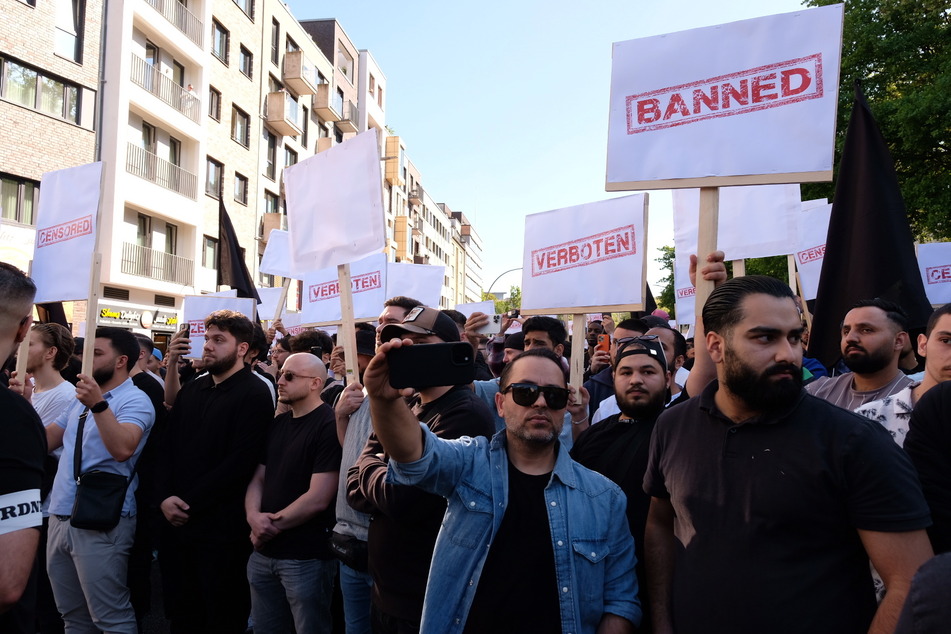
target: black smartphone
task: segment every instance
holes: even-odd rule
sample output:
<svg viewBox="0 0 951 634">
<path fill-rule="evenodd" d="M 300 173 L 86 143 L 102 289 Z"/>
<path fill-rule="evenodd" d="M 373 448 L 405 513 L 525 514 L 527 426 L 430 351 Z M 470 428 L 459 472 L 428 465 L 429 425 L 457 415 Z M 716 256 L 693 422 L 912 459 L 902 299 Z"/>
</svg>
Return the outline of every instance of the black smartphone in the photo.
<svg viewBox="0 0 951 634">
<path fill-rule="evenodd" d="M 411 387 L 417 389 L 438 386 L 449 386 L 472 383 L 475 376 L 474 353 L 472 346 L 467 342 L 451 342 L 449 343 L 417 344 L 392 350 L 387 355 L 389 367 L 389 382 L 392 387 L 398 389 Z"/>
</svg>

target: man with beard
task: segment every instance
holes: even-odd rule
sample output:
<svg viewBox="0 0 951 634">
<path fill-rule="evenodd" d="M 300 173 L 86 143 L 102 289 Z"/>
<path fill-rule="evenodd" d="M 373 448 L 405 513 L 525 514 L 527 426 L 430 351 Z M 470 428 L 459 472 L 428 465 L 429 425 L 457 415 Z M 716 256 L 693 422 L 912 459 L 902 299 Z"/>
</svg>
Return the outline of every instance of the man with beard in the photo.
<svg viewBox="0 0 951 634">
<path fill-rule="evenodd" d="M 661 414 L 654 430 L 644 488 L 652 497 L 645 534 L 645 553 L 655 632 L 691 634 L 695 632 L 846 633 L 893 631 L 915 570 L 933 554 L 924 529 L 931 520 L 910 461 L 881 426 L 805 393 L 801 386 L 801 320 L 788 285 L 763 275 L 735 278 L 714 290 L 702 310 L 706 349 L 718 375 L 697 397 Z M 877 606 L 868 564 L 870 559 L 888 587 L 885 599 Z"/>
<path fill-rule="evenodd" d="M 254 550 L 248 562 L 247 573 L 251 588 L 253 629 L 260 634 L 283 633 L 293 629 L 299 634 L 329 633 L 333 630 L 330 607 L 337 564 L 328 547 L 328 538 L 334 523 L 333 503 L 337 488 L 341 451 L 337 438 L 333 410 L 321 400 L 321 392 L 328 375 L 320 357 L 307 353 L 297 353 L 287 357 L 278 386 L 279 401 L 291 409 L 275 419 L 268 433 L 266 455 L 257 468 L 246 493 L 245 504 Z"/>
<path fill-rule="evenodd" d="M 159 452 L 156 485 L 164 520 L 160 557 L 167 611 L 170 617 L 173 632 L 245 632 L 250 605 L 246 566 L 252 549 L 245 517 L 244 499 L 247 486 L 261 458 L 268 426 L 274 414 L 270 391 L 243 361 L 255 331 L 251 321 L 242 314 L 221 309 L 206 316 L 203 361 L 206 373 L 182 387 L 167 418 L 165 437 Z"/>
<path fill-rule="evenodd" d="M 571 455 L 577 462 L 607 477 L 620 486 L 627 497 L 627 520 L 634 540 L 637 565 L 636 569 L 644 615 L 639 632 L 651 632 L 643 566 L 643 539 L 650 498 L 643 490 L 642 485 L 648 458 L 649 440 L 657 418 L 664 409 L 671 377 L 662 345 L 656 334 L 632 338 L 619 345 L 615 354 L 613 378 L 616 402 L 619 412 L 590 427 L 579 436 L 571 451 Z"/>
<path fill-rule="evenodd" d="M 844 363 L 850 368 L 851 372 L 833 378 L 821 377 L 807 386 L 809 393 L 851 411 L 866 403 L 884 398 L 907 388 L 913 381 L 898 368 L 903 349 L 908 343 L 907 318 L 903 310 L 891 301 L 876 299 L 859 301 L 847 314 L 842 324 L 841 350 Z"/>
<path fill-rule="evenodd" d="M 92 377 L 80 374 L 76 390 L 76 402 L 46 428 L 48 445 L 51 450 L 62 446 L 63 450 L 50 496 L 47 568 L 56 604 L 68 631 L 97 631 L 136 634 L 138 629 L 127 583 L 128 559 L 135 532 L 137 507 L 134 494 L 137 486 L 133 471 L 155 419 L 155 412 L 147 396 L 135 386 L 128 374 L 140 355 L 139 344 L 130 332 L 118 328 L 100 327 L 96 331 Z M 70 522 L 77 491 L 76 471 L 83 474 L 93 470 L 118 474 L 130 479 L 118 524 L 110 530 L 92 530 L 73 527 Z M 78 454 L 81 462 L 76 470 L 73 465 Z"/>
</svg>

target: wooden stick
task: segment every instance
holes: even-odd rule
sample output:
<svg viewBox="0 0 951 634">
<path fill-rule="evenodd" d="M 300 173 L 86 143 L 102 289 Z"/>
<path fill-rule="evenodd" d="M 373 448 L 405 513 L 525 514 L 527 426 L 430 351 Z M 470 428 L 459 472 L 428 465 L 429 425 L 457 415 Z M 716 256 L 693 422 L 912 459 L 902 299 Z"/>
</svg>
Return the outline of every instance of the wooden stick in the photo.
<svg viewBox="0 0 951 634">
<path fill-rule="evenodd" d="M 797 271 L 796 275 L 796 279 L 799 287 L 799 294 L 802 299 L 802 306 L 803 316 L 806 321 L 807 328 L 811 331 L 812 327 L 812 316 L 808 308 L 805 298 L 803 298 L 801 276 Z"/>
<path fill-rule="evenodd" d="M 93 266 L 90 277 L 90 285 L 88 294 L 87 307 L 85 337 L 83 349 L 82 373 L 87 376 L 92 376 L 92 367 L 93 363 L 96 326 L 96 315 L 98 310 L 100 271 L 102 258 L 101 253 L 96 252 L 93 259 Z"/>
<path fill-rule="evenodd" d="M 287 296 L 291 279 L 289 278 L 284 278 L 281 295 L 272 322 L 280 319 L 285 308 Z"/>
<path fill-rule="evenodd" d="M 746 276 L 745 269 L 745 259 L 732 260 L 733 268 L 733 278 Z"/>
<path fill-rule="evenodd" d="M 357 380 L 356 367 L 357 368 L 354 312 L 352 294 L 352 282 L 349 264 L 338 265 L 338 277 L 342 320 L 338 333 L 337 344 L 343 346 L 346 369 L 347 382 L 351 383 Z"/>
<path fill-rule="evenodd" d="M 576 388 L 580 388 L 583 382 L 584 362 L 584 344 L 586 332 L 586 315 L 582 313 L 573 313 L 571 344 L 571 351 L 569 384 Z"/>
<path fill-rule="evenodd" d="M 789 284 L 794 293 L 797 293 L 796 270 L 796 262 L 794 254 L 787 254 L 787 269 Z"/>
<path fill-rule="evenodd" d="M 703 280 L 699 272 L 705 262 L 706 256 L 717 249 L 718 216 L 719 208 L 719 189 L 715 187 L 702 187 L 700 191 L 700 205 L 698 227 L 698 273 L 696 283 L 695 308 L 695 314 L 700 315 L 704 304 L 714 288 L 714 282 Z"/>
</svg>

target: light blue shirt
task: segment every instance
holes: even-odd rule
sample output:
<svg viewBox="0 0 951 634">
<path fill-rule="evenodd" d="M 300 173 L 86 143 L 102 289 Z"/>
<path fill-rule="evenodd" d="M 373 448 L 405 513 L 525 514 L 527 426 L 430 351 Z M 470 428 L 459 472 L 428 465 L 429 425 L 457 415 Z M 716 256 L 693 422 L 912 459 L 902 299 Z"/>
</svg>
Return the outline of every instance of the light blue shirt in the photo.
<svg viewBox="0 0 951 634">
<path fill-rule="evenodd" d="M 121 423 L 135 424 L 143 429 L 143 434 L 132 457 L 124 462 L 117 462 L 104 446 L 93 413 L 89 413 L 84 425 L 81 473 L 94 469 L 129 476 L 141 453 L 155 420 L 155 412 L 150 399 L 128 379 L 102 396 L 108 402 L 117 420 Z M 54 515 L 71 515 L 76 491 L 73 462 L 79 418 L 85 407 L 78 400 L 52 423 L 65 429 L 63 440 L 63 449 L 50 496 L 49 512 Z M 138 482 L 137 475 L 127 490 L 122 512 L 123 517 L 136 515 L 134 495 Z"/>
<path fill-rule="evenodd" d="M 464 437 L 456 440 L 439 439 L 423 424 L 424 448 L 421 459 L 411 463 L 389 462 L 388 482 L 413 485 L 448 499 L 447 510 L 436 542 L 423 609 L 421 634 L 463 632 L 487 555 L 499 529 L 508 503 L 508 462 L 505 432 L 497 433 L 492 439 Z M 634 544 L 625 515 L 626 499 L 618 485 L 573 461 L 564 447 L 559 445 L 554 471 L 545 492 L 558 587 L 562 631 L 566 634 L 595 632 L 604 613 L 616 614 L 639 626 L 641 614 L 635 570 Z M 518 569 L 518 562 L 512 562 L 513 569 Z"/>
</svg>

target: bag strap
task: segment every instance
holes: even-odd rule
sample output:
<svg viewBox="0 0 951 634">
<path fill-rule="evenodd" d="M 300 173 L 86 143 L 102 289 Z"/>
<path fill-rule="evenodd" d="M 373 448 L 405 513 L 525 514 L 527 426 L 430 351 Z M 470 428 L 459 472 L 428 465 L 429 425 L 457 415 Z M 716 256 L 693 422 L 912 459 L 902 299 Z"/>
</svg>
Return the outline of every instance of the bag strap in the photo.
<svg viewBox="0 0 951 634">
<path fill-rule="evenodd" d="M 81 475 L 82 442 L 85 423 L 90 409 L 87 406 L 80 415 L 78 426 L 73 458 L 74 462 L 74 479 L 78 482 Z M 127 479 L 126 486 L 128 487 L 134 479 L 138 464 L 137 459 Z"/>
</svg>

